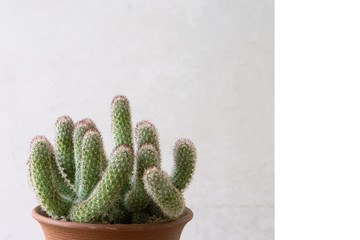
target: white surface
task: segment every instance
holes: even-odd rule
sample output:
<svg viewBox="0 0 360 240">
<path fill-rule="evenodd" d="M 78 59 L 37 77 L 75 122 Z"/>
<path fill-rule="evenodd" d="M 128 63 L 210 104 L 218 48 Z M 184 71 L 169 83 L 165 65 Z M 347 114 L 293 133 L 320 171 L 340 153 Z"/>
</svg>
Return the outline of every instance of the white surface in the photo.
<svg viewBox="0 0 360 240">
<path fill-rule="evenodd" d="M 123 94 L 130 98 L 134 123 L 144 119 L 152 121 L 159 129 L 164 169 L 170 172 L 172 165 L 172 148 L 176 140 L 181 137 L 191 138 L 198 148 L 197 171 L 192 184 L 185 194 L 188 206 L 193 209 L 195 216 L 183 232 L 183 239 L 233 239 L 272 240 L 274 235 L 273 154 L 273 2 L 264 0 L 196 1 L 43 1 L 0 1 L 0 147 L 0 186 L 1 198 L 0 239 L 42 239 L 42 232 L 37 222 L 31 218 L 30 211 L 37 204 L 27 185 L 25 163 L 28 157 L 29 142 L 36 135 L 46 135 L 50 140 L 54 138 L 53 125 L 58 116 L 65 114 L 69 115 L 76 121 L 88 116 L 96 122 L 104 137 L 107 153 L 111 150 L 109 103 L 116 94 Z"/>
<path fill-rule="evenodd" d="M 349 0 L 340 1 L 286 0 L 278 0 L 276 6 L 276 149 L 276 240 L 317 240 L 321 239 L 332 240 L 360 240 L 359 220 L 360 212 L 360 108 L 360 74 L 359 67 L 360 45 L 359 16 L 360 2 Z"/>
</svg>

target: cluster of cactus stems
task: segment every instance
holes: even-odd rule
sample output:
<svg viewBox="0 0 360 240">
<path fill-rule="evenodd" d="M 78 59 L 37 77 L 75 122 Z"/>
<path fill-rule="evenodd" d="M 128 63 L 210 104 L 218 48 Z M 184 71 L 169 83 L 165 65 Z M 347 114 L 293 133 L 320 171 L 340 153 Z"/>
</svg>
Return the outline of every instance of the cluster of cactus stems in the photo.
<svg viewBox="0 0 360 240">
<path fill-rule="evenodd" d="M 86 223 L 95 223 L 104 222 L 117 224 L 122 223 L 143 223 L 172 220 L 182 215 L 185 207 L 184 197 L 182 193 L 191 181 L 195 169 L 196 151 L 194 144 L 189 139 L 179 139 L 174 148 L 174 167 L 171 176 L 161 169 L 161 163 L 158 133 L 154 125 L 148 121 L 143 121 L 137 124 L 135 130 L 135 136 L 136 144 L 134 144 L 129 101 L 123 96 L 118 96 L 113 99 L 111 106 L 112 116 L 112 132 L 114 147 L 109 160 L 105 152 L 101 135 L 93 121 L 89 119 L 82 120 L 74 124 L 71 118 L 67 116 L 60 117 L 55 124 L 56 131 L 55 150 L 45 136 L 37 136 L 31 142 L 29 164 L 29 181 L 42 208 L 51 218 Z"/>
</svg>

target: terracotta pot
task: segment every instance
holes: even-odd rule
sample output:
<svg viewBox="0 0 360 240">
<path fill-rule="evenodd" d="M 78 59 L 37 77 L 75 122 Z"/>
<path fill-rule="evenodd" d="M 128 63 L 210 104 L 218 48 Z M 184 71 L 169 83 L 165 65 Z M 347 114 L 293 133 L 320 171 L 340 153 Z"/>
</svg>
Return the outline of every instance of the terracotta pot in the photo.
<svg viewBox="0 0 360 240">
<path fill-rule="evenodd" d="M 116 239 L 117 240 L 134 240 L 136 239 L 141 240 L 149 239 L 164 240 L 179 240 L 183 229 L 187 222 L 191 220 L 193 216 L 193 212 L 188 208 L 185 209 L 183 216 L 173 221 L 157 223 L 139 224 L 91 224 L 62 221 L 49 218 L 45 212 L 41 210 L 40 206 L 38 206 L 32 210 L 32 215 L 40 224 L 44 232 L 46 240 L 104 240 Z"/>
</svg>

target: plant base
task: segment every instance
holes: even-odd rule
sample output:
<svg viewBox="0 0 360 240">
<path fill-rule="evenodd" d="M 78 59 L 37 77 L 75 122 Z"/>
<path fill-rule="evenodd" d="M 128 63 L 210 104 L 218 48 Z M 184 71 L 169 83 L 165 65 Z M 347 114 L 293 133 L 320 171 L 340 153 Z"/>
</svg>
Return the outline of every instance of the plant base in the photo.
<svg viewBox="0 0 360 240">
<path fill-rule="evenodd" d="M 164 240 L 179 240 L 183 229 L 187 222 L 191 220 L 193 216 L 193 212 L 188 208 L 186 208 L 183 215 L 179 218 L 173 221 L 157 223 L 137 224 L 95 224 L 79 223 L 56 220 L 48 217 L 46 213 L 42 211 L 40 206 L 38 206 L 32 210 L 32 215 L 40 224 L 44 232 L 45 238 L 47 240 L 116 240 L 145 240 L 149 239 Z"/>
</svg>

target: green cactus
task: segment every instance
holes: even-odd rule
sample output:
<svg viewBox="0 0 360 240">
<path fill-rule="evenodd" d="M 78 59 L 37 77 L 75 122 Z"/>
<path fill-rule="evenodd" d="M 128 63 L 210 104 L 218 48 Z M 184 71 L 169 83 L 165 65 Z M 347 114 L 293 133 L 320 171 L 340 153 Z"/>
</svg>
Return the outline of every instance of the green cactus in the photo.
<svg viewBox="0 0 360 240">
<path fill-rule="evenodd" d="M 132 151 L 134 151 L 133 147 L 132 126 L 130 106 L 128 99 L 124 96 L 115 96 L 112 101 L 111 106 L 111 111 L 112 120 L 111 124 L 114 147 L 121 145 L 125 145 L 131 148 Z M 121 195 L 117 201 L 119 206 L 123 206 L 123 198 L 128 190 L 130 189 L 130 180 L 131 176 L 129 176 L 124 185 Z"/>
<path fill-rule="evenodd" d="M 82 146 L 83 138 L 87 130 L 96 130 L 96 128 L 95 124 L 92 120 L 87 118 L 80 121 L 75 124 L 74 134 L 73 138 L 74 150 L 75 170 L 76 168 L 75 177 L 75 188 L 77 193 L 79 193 L 79 189 L 81 181 L 81 171 L 78 170 L 81 169 L 82 155 Z"/>
<path fill-rule="evenodd" d="M 174 169 L 170 177 L 160 169 L 160 150 L 158 133 L 154 125 L 146 120 L 136 124 L 135 136 L 137 151 L 135 155 L 132 131 L 131 116 L 129 101 L 123 96 L 118 96 L 113 99 L 111 106 L 112 114 L 112 131 L 114 143 L 114 149 L 108 162 L 104 149 L 101 135 L 93 121 L 85 118 L 74 125 L 70 117 L 66 116 L 60 117 L 55 124 L 56 128 L 55 151 L 49 141 L 43 136 L 35 137 L 32 141 L 30 147 L 30 157 L 28 162 L 29 174 L 29 181 L 40 204 L 50 217 L 57 219 L 63 219 L 76 222 L 96 222 L 101 221 L 111 223 L 143 223 L 165 221 L 179 217 L 182 213 L 185 207 L 182 191 L 188 186 L 194 173 L 196 157 L 196 150 L 194 145 L 190 140 L 180 139 L 176 144 L 174 150 Z"/>
<path fill-rule="evenodd" d="M 136 126 L 135 132 L 135 136 L 137 143 L 137 147 L 139 150 L 141 146 L 145 144 L 152 144 L 155 148 L 158 154 L 158 162 L 157 166 L 160 167 L 161 161 L 160 156 L 160 152 L 159 139 L 157 130 L 153 124 L 151 122 L 147 121 L 140 121 Z"/>
<path fill-rule="evenodd" d="M 101 216 L 101 220 L 104 222 L 113 223 L 122 223 L 126 224 L 131 223 L 131 213 L 126 209 L 124 205 L 123 200 L 121 197 L 118 197 L 116 201 L 111 205 L 107 212 L 106 212 Z"/>
<path fill-rule="evenodd" d="M 80 180 L 78 196 L 79 200 L 83 200 L 87 198 L 93 189 L 100 179 L 102 174 L 101 159 L 101 149 L 103 148 L 101 136 L 99 132 L 95 130 L 88 130 L 85 134 L 83 138 L 82 145 L 82 160 L 80 166 L 79 172 Z"/>
<path fill-rule="evenodd" d="M 120 145 L 126 145 L 134 152 L 133 148 L 132 125 L 131 118 L 130 105 L 128 99 L 124 96 L 117 96 L 112 100 L 111 107 L 111 111 L 112 120 L 111 124 L 114 146 L 115 148 Z M 106 221 L 114 223 L 123 223 L 127 222 L 128 216 L 128 212 L 125 207 L 124 198 L 126 194 L 130 189 L 131 185 L 131 178 L 132 174 L 131 173 L 125 181 L 120 194 L 114 202 L 109 208 L 108 211 L 103 214 L 102 219 L 106 219 Z"/>
<path fill-rule="evenodd" d="M 176 188 L 182 191 L 187 187 L 191 180 L 194 173 L 196 160 L 196 149 L 194 144 L 188 139 L 180 139 L 175 143 L 174 154 L 174 169 L 171 176 L 171 180 Z"/>
<path fill-rule="evenodd" d="M 144 175 L 143 179 L 145 188 L 147 192 L 153 200 L 166 216 L 170 218 L 176 218 L 180 216 L 183 212 L 185 205 L 184 199 L 180 191 L 173 185 L 170 177 L 163 171 L 155 167 L 147 169 Z"/>
<path fill-rule="evenodd" d="M 136 163 L 136 167 L 135 172 L 133 176 L 131 189 L 127 195 L 125 199 L 125 205 L 127 209 L 133 212 L 138 212 L 146 208 L 150 200 L 150 199 L 144 188 L 142 180 L 143 175 L 145 170 L 150 167 L 157 166 L 159 161 L 158 160 L 158 154 L 154 146 L 146 143 L 140 147 L 137 153 Z"/>
<path fill-rule="evenodd" d="M 65 178 L 69 180 L 71 185 L 74 185 L 75 177 L 75 168 L 74 151 L 73 138 L 74 124 L 71 118 L 67 116 L 62 116 L 57 120 L 55 125 L 56 129 L 56 141 L 55 141 L 57 152 L 57 160 L 61 168 L 60 169 Z"/>
<path fill-rule="evenodd" d="M 138 224 L 147 223 L 149 222 L 149 214 L 147 212 L 143 211 L 137 211 L 132 214 L 131 222 L 134 223 Z"/>
<path fill-rule="evenodd" d="M 112 129 L 115 146 L 116 147 L 123 144 L 132 148 L 133 147 L 132 132 L 131 115 L 130 110 L 130 106 L 129 102 L 127 98 L 123 96 L 118 96 L 113 99 L 112 104 Z"/>
<path fill-rule="evenodd" d="M 111 205 L 115 198 L 120 194 L 121 188 L 128 176 L 128 174 L 131 170 L 132 166 L 132 152 L 130 148 L 123 145 L 121 145 L 116 148 L 111 157 L 111 160 L 108 167 L 104 173 L 100 181 L 89 197 L 85 200 L 77 203 L 71 208 L 70 213 L 70 220 L 77 222 L 88 222 L 97 217 L 101 215 L 106 207 Z"/>
<path fill-rule="evenodd" d="M 71 202 L 70 202 L 65 199 L 60 195 L 59 190 L 56 185 L 53 184 L 54 171 L 53 167 L 55 164 L 55 154 L 53 149 L 50 143 L 46 138 L 42 136 L 38 136 L 33 139 L 31 143 L 31 149 L 29 163 L 29 168 L 31 175 L 30 181 L 34 190 L 38 200 L 43 208 L 51 217 L 56 218 L 64 218 L 67 214 L 68 211 L 71 206 Z"/>
</svg>

